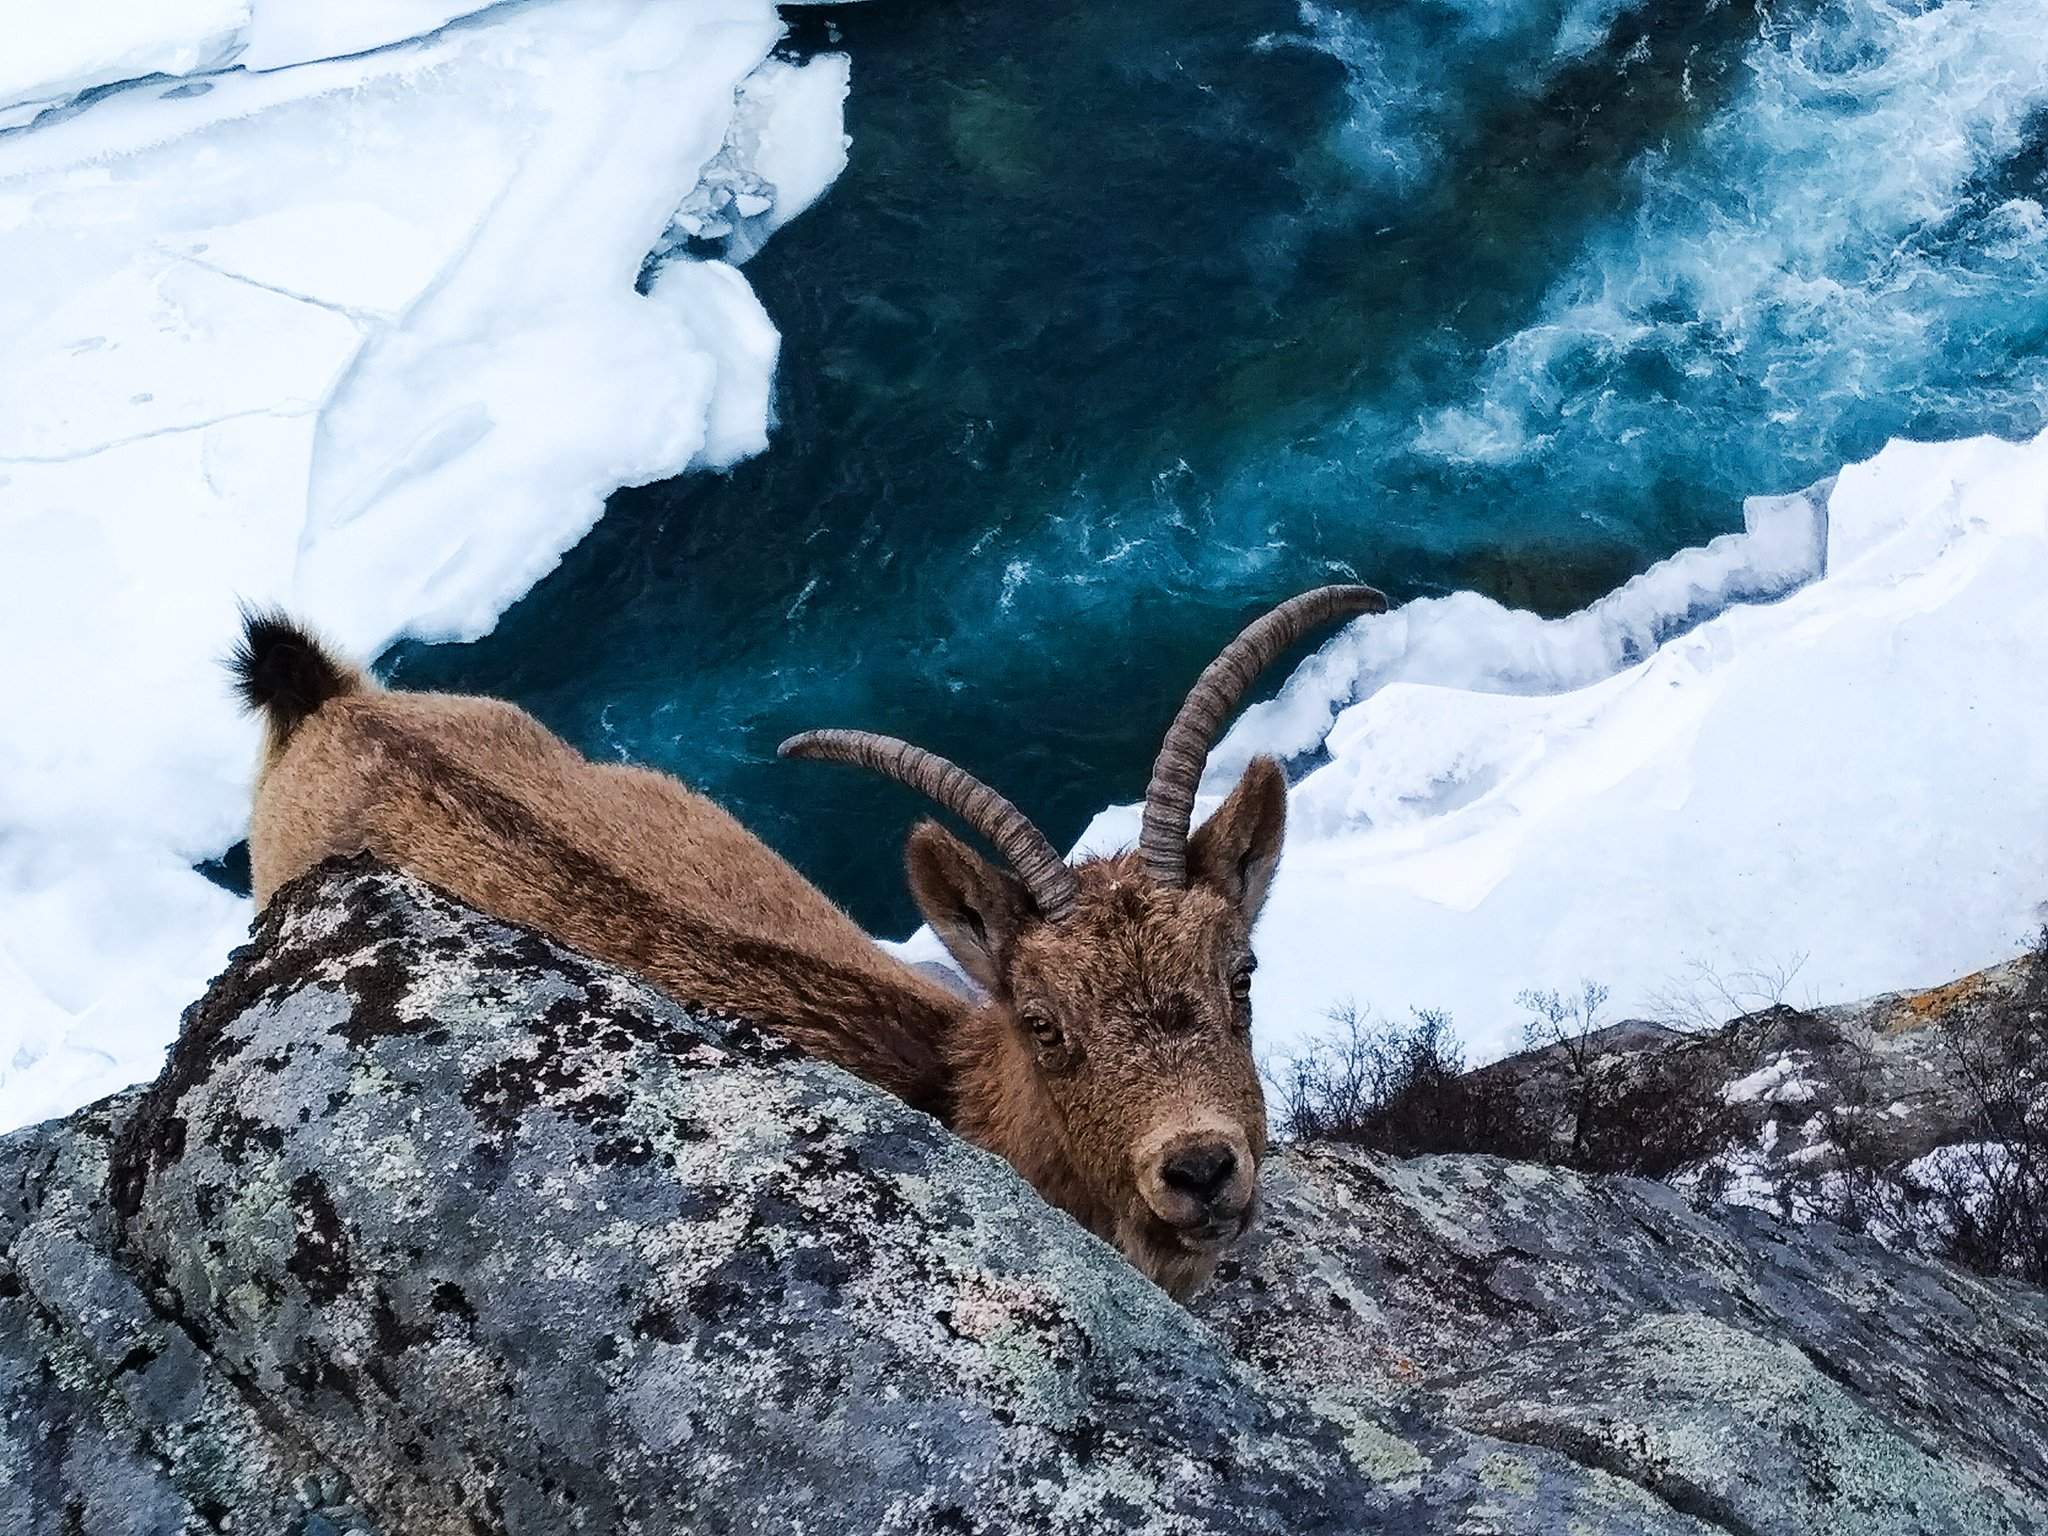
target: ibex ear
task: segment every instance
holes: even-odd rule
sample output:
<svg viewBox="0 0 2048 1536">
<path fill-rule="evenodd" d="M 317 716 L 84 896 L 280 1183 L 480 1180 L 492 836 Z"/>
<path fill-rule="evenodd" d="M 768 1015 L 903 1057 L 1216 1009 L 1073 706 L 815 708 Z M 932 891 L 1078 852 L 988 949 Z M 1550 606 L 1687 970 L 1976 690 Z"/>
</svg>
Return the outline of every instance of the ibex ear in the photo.
<svg viewBox="0 0 2048 1536">
<path fill-rule="evenodd" d="M 1286 814 L 1286 781 L 1280 762 L 1269 756 L 1255 757 L 1223 806 L 1189 839 L 1188 864 L 1190 882 L 1211 886 L 1242 911 L 1248 923 L 1257 920 L 1281 856 Z"/>
<path fill-rule="evenodd" d="M 910 890 L 923 916 L 972 979 L 986 991 L 998 993 L 1008 950 L 1021 924 L 1035 908 L 1021 880 L 988 862 L 935 821 L 924 820 L 911 832 L 906 848 L 906 867 Z"/>
</svg>

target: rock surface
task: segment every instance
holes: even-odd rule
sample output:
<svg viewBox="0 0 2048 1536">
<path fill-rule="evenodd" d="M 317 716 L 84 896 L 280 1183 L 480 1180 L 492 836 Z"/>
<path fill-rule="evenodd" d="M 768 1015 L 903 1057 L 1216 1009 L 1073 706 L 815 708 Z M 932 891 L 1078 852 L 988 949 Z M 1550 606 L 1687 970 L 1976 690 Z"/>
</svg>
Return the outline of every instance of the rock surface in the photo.
<svg viewBox="0 0 2048 1536">
<path fill-rule="evenodd" d="M 1941 1256 L 1951 1251 L 1957 1204 L 1973 1205 L 1979 1167 L 2013 1157 L 2006 1194 L 2023 1198 L 2018 1182 L 2037 1172 L 2048 1143 L 2048 946 L 1935 989 L 1825 1007 L 1757 1006 L 1715 1027 L 1678 1028 L 1627 1021 L 1480 1068 L 1471 1081 L 1510 1085 L 1528 1124 L 1554 1160 L 1604 1171 L 1648 1172 L 1708 1202 L 1763 1209 L 1793 1220 L 1825 1219 L 1867 1230 L 1904 1251 Z M 1980 1266 L 2028 1276 L 2025 1237 L 2014 1238 L 2010 1263 L 2000 1267 L 1988 1239 L 1969 1257 Z M 1604 1143 L 1574 1149 L 1570 1142 L 1588 1091 L 1599 1106 L 1590 1118 L 1609 1132 Z"/>
<path fill-rule="evenodd" d="M 2048 1531 L 2048 1295 L 1909 1259 L 1820 1223 L 1801 1228 L 1752 1209 L 1705 1215 L 1668 1186 L 1469 1156 L 1395 1161 L 1347 1147 L 1297 1148 L 1268 1179 L 1266 1220 L 1196 1306 L 1239 1358 L 1310 1397 L 1326 1415 L 1395 1425 L 1428 1453 L 1449 1429 L 1557 1452 L 1650 1491 L 1671 1508 L 1731 1533 Z"/>
<path fill-rule="evenodd" d="M 311 876 L 271 906 L 250 946 L 191 1012 L 165 1074 L 152 1086 L 0 1142 L 0 1531 L 339 1533 L 1113 1531 L 2015 1532 L 2048 1530 L 2048 1309 L 2040 1294 L 1923 1265 L 1828 1228 L 1699 1215 L 1669 1188 L 1460 1157 L 1394 1162 L 1339 1148 L 1303 1148 L 1272 1160 L 1269 1220 L 1190 1315 L 983 1154 L 753 1025 L 691 1015 L 636 983 L 359 860 Z"/>
</svg>

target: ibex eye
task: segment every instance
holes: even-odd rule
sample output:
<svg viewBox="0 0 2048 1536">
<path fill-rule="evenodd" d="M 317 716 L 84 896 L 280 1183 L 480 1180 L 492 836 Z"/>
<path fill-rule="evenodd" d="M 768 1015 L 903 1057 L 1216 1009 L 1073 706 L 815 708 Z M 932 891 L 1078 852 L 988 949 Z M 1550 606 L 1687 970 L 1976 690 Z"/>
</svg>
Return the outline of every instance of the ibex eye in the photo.
<svg viewBox="0 0 2048 1536">
<path fill-rule="evenodd" d="M 1252 985 L 1252 974 L 1256 967 L 1256 962 L 1248 961 L 1233 974 L 1231 984 L 1234 995 L 1241 999 L 1249 997 Z"/>
<path fill-rule="evenodd" d="M 1034 1013 L 1025 1015 L 1024 1022 L 1039 1046 L 1048 1049 L 1057 1048 L 1063 1041 L 1063 1034 L 1057 1025 L 1044 1015 Z"/>
</svg>

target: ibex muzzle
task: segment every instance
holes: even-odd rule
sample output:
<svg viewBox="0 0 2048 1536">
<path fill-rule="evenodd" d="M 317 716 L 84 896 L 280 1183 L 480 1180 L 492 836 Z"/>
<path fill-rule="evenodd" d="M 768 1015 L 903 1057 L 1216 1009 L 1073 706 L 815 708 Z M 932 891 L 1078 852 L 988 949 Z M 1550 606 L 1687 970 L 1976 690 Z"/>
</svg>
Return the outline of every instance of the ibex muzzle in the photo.
<svg viewBox="0 0 2048 1536">
<path fill-rule="evenodd" d="M 1256 1198 L 1256 1161 L 1243 1127 L 1221 1122 L 1195 1130 L 1174 1128 L 1142 1142 L 1136 1156 L 1137 1187 L 1151 1211 L 1191 1252 L 1229 1244 L 1248 1227 Z"/>
</svg>

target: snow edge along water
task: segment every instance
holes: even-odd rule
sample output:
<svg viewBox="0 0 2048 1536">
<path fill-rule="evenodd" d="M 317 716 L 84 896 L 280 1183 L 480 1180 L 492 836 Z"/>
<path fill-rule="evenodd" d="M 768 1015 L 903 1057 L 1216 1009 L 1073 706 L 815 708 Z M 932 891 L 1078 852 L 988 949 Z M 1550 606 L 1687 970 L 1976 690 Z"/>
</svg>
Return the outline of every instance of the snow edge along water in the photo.
<svg viewBox="0 0 2048 1536">
<path fill-rule="evenodd" d="M 2048 913 L 2048 791 L 2039 774 L 2048 728 L 2026 705 L 2048 660 L 2048 431 L 2029 441 L 1896 442 L 1803 494 L 1749 501 L 1745 531 L 1675 555 L 1578 614 L 1546 621 L 1464 592 L 1356 622 L 1300 668 L 1272 701 L 1249 709 L 1213 754 L 1202 809 L 1212 809 L 1253 754 L 1273 751 L 1293 765 L 1288 850 L 1259 935 L 1261 1048 L 1281 1057 L 1326 1030 L 1344 1007 L 1401 1019 L 1412 1008 L 1444 1008 L 1481 1058 L 1512 1051 L 1526 1015 L 1517 994 L 1600 983 L 1612 992 L 1610 1015 L 1684 1023 L 1733 1014 L 1732 997 L 1832 1003 L 1941 983 L 2008 958 L 2028 943 Z M 1123 805 L 1097 816 L 1078 848 L 1103 853 L 1134 841 L 1139 808 Z"/>
<path fill-rule="evenodd" d="M 771 56 L 785 29 L 768 0 L 651 8 L 616 0 L 488 7 L 451 27 L 452 0 L 389 0 L 377 13 L 434 30 L 349 57 L 293 59 L 333 41 L 320 15 L 284 0 L 257 1 L 272 70 L 226 68 L 217 48 L 190 63 L 217 73 L 98 89 L 0 136 L 0 223 L 12 279 L 0 305 L 10 364 L 0 383 L 0 537 L 31 556 L 0 569 L 0 642 L 49 663 L 0 675 L 10 734 L 0 745 L 0 1130 L 51 1115 L 154 1072 L 179 1016 L 246 928 L 247 907 L 191 870 L 240 835 L 256 733 L 237 713 L 220 674 L 238 599 L 290 604 L 356 654 L 376 654 L 401 633 L 451 638 L 481 633 L 588 529 L 615 488 L 730 463 L 765 446 L 778 333 L 733 264 L 687 256 L 673 232 L 724 244 L 733 262 L 822 193 L 845 163 L 843 55 L 791 64 Z"/>
</svg>

